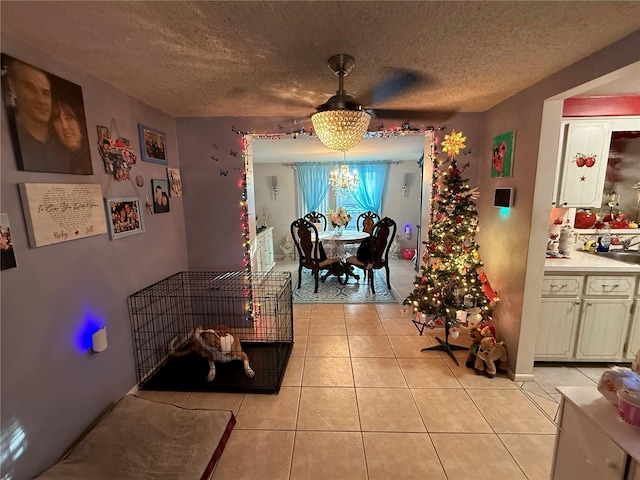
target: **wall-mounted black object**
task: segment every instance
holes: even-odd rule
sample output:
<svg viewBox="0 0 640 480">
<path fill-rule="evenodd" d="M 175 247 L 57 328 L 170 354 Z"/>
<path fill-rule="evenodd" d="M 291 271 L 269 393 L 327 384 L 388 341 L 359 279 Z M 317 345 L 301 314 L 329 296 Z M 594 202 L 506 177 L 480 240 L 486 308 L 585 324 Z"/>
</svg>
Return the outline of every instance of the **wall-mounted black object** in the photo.
<svg viewBox="0 0 640 480">
<path fill-rule="evenodd" d="M 504 208 L 502 207 L 510 208 L 513 204 L 513 199 L 514 195 L 513 188 L 496 188 L 494 196 L 494 207 Z"/>
</svg>

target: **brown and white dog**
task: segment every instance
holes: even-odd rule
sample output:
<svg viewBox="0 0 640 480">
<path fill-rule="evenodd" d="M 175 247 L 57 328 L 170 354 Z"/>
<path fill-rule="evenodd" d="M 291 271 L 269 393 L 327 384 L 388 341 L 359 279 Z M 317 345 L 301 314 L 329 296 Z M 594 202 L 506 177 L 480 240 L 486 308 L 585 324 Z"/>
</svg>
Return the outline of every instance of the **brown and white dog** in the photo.
<svg viewBox="0 0 640 480">
<path fill-rule="evenodd" d="M 209 372 L 207 376 L 207 381 L 211 382 L 215 379 L 216 371 L 215 362 L 226 363 L 235 360 L 242 360 L 246 375 L 250 378 L 254 377 L 255 373 L 250 366 L 248 357 L 242 348 L 238 335 L 228 327 L 223 325 L 216 325 L 211 328 L 197 327 L 189 333 L 187 339 L 188 347 L 179 351 L 177 346 L 179 339 L 178 337 L 174 338 L 170 345 L 170 351 L 173 356 L 182 356 L 191 352 L 195 352 L 206 358 L 209 364 Z"/>
</svg>

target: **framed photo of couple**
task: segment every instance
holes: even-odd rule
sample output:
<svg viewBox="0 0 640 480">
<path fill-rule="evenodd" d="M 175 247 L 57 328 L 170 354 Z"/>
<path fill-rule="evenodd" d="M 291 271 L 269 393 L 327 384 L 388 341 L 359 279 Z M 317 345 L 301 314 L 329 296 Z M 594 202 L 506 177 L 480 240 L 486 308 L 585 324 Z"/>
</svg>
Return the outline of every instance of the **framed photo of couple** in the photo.
<svg viewBox="0 0 640 480">
<path fill-rule="evenodd" d="M 168 165 L 168 160 L 166 150 L 166 138 L 164 132 L 139 124 L 138 126 L 140 143 L 142 156 L 142 161 L 151 162 Z"/>
<path fill-rule="evenodd" d="M 2 53 L 0 60 L 3 73 L 2 80 L 3 99 L 7 112 L 7 119 L 18 170 L 68 174 L 93 175 L 82 92 L 80 86 L 43 70 L 38 67 Z"/>
</svg>

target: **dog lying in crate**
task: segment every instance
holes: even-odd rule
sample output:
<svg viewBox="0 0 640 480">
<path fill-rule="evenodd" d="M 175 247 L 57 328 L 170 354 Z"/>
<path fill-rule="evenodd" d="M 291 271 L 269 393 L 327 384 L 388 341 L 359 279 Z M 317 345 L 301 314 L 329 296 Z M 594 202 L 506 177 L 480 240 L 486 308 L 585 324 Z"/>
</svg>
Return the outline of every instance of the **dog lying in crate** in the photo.
<svg viewBox="0 0 640 480">
<path fill-rule="evenodd" d="M 190 353 L 195 352 L 207 359 L 209 364 L 209 372 L 207 376 L 207 381 L 211 382 L 215 379 L 216 371 L 215 362 L 226 363 L 235 360 L 239 360 L 243 362 L 244 370 L 247 376 L 252 379 L 256 374 L 250 366 L 248 357 L 242 349 L 239 337 L 236 332 L 226 326 L 220 325 L 216 325 L 211 328 L 197 327 L 188 334 L 187 337 L 177 337 L 173 339 L 170 345 L 170 351 L 173 356 L 182 356 Z M 179 348 L 183 343 L 187 344 L 186 348 Z"/>
</svg>

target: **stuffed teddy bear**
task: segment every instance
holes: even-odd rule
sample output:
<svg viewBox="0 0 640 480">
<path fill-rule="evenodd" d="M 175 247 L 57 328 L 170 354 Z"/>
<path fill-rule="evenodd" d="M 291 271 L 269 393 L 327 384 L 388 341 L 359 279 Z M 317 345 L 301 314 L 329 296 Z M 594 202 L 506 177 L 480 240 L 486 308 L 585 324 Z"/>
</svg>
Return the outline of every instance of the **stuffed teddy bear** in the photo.
<svg viewBox="0 0 640 480">
<path fill-rule="evenodd" d="M 495 329 L 493 325 L 485 324 L 480 324 L 469 330 L 469 335 L 472 341 L 465 364 L 467 368 L 474 368 L 477 354 L 480 343 L 483 338 L 488 337 L 495 338 Z"/>
<path fill-rule="evenodd" d="M 506 371 L 507 363 L 507 351 L 504 342 L 498 342 L 492 337 L 486 336 L 480 342 L 475 362 L 474 371 L 479 375 L 484 374 L 490 378 L 494 376 L 498 370 L 502 372 Z"/>
</svg>

